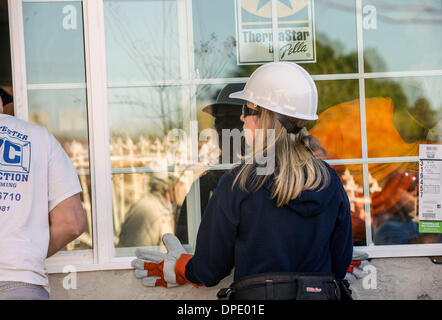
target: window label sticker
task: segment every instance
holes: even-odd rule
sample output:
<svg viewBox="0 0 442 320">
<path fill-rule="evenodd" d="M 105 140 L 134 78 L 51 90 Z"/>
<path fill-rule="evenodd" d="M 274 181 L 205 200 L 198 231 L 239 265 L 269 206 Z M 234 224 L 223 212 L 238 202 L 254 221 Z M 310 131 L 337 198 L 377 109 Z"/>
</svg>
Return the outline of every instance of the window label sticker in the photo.
<svg viewBox="0 0 442 320">
<path fill-rule="evenodd" d="M 274 61 L 272 10 L 272 0 L 236 0 L 236 20 L 237 42 L 237 65 L 258 64 Z M 278 38 L 280 61 L 293 61 L 299 63 L 316 63 L 316 56 L 314 14 L 313 6 L 315 0 L 277 0 L 278 26 L 278 30 L 277 34 Z"/>
<path fill-rule="evenodd" d="M 423 144 L 419 146 L 419 213 L 419 233 L 442 233 L 442 149 L 442 145 Z"/>
</svg>

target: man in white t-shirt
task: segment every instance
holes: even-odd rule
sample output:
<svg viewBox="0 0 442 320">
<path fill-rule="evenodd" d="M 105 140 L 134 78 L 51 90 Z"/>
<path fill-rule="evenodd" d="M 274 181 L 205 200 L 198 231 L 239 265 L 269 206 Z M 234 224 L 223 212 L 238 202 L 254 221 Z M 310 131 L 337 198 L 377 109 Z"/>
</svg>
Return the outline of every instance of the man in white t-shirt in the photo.
<svg viewBox="0 0 442 320">
<path fill-rule="evenodd" d="M 82 234 L 86 226 L 86 218 L 80 199 L 81 188 L 75 168 L 57 140 L 44 128 L 18 119 L 3 113 L 3 102 L 7 96 L 2 88 L 0 103 L 0 299 L 48 299 L 48 277 L 44 262 L 46 258 L 54 254 Z"/>
</svg>

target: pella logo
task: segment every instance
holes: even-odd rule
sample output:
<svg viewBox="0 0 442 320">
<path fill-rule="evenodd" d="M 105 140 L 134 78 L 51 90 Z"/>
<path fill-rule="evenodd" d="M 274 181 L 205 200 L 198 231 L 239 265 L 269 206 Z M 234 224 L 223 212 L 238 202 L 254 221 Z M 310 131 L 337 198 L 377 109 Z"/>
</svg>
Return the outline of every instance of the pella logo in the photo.
<svg viewBox="0 0 442 320">
<path fill-rule="evenodd" d="M 31 146 L 30 142 L 19 143 L 5 137 L 0 137 L 0 171 L 4 171 L 24 173 L 29 173 L 31 152 Z"/>
</svg>

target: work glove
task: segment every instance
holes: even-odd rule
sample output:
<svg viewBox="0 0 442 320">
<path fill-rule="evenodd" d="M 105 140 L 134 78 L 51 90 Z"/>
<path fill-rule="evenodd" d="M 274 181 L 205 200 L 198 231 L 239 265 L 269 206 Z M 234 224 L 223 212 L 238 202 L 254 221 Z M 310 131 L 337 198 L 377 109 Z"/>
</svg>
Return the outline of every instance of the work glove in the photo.
<svg viewBox="0 0 442 320">
<path fill-rule="evenodd" d="M 346 275 L 344 279 L 348 281 L 350 284 L 363 277 L 364 275 L 364 267 L 368 266 L 369 264 L 368 259 L 367 261 L 368 255 L 368 254 L 364 252 L 360 251 L 355 251 L 354 249 L 352 260 L 350 265 L 347 271 Z"/>
<path fill-rule="evenodd" d="M 169 233 L 163 235 L 162 240 L 167 250 L 167 254 L 156 251 L 152 251 L 144 249 L 137 249 L 136 252 L 137 259 L 134 259 L 131 264 L 135 269 L 134 273 L 136 278 L 142 279 L 142 285 L 153 287 L 155 286 L 174 287 L 190 282 L 185 278 L 185 269 L 187 262 L 194 256 L 187 253 L 177 237 Z"/>
</svg>

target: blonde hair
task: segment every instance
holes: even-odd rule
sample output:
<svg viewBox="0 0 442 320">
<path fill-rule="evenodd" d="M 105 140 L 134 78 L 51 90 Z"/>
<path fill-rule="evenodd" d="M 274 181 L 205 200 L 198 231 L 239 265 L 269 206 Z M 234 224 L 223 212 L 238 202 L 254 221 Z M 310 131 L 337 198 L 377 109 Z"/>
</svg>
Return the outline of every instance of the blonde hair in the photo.
<svg viewBox="0 0 442 320">
<path fill-rule="evenodd" d="M 325 164 L 317 156 L 324 156 L 328 153 L 321 146 L 318 140 L 309 134 L 305 126 L 306 120 L 283 116 L 298 127 L 305 127 L 296 134 L 287 132 L 286 128 L 282 126 L 278 118 L 279 114 L 273 112 L 263 108 L 258 108 L 261 112 L 258 119 L 258 123 L 263 131 L 263 137 L 260 150 L 254 150 L 242 160 L 253 158 L 260 152 L 268 152 L 273 149 L 275 157 L 275 165 L 273 185 L 271 192 L 271 199 L 276 199 L 276 205 L 280 207 L 287 204 L 292 200 L 297 198 L 303 190 L 315 190 L 319 191 L 325 188 L 329 184 L 330 178 L 330 174 Z M 257 175 L 256 172 L 257 167 L 256 163 L 249 163 L 247 162 L 242 164 L 233 182 L 232 189 L 237 183 L 240 189 L 247 192 L 250 191 L 254 192 L 260 189 L 272 175 Z M 271 128 L 275 132 L 273 141 L 268 141 L 266 132 Z M 250 190 L 247 190 L 246 185 L 250 185 Z"/>
</svg>

